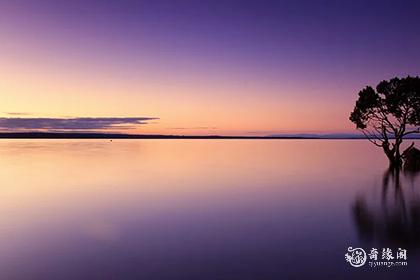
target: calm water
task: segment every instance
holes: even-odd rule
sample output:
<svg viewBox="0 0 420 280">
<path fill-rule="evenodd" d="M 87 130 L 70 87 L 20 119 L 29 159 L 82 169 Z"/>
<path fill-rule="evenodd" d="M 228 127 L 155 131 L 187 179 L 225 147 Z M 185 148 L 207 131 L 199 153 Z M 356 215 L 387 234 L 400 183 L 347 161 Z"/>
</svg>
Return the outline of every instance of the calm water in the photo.
<svg viewBox="0 0 420 280">
<path fill-rule="evenodd" d="M 386 174 L 387 162 L 382 152 L 366 141 L 354 140 L 116 140 L 112 142 L 101 140 L 1 140 L 0 146 L 0 279 L 209 279 L 225 279 L 354 278 L 384 279 L 402 274 L 413 277 L 420 272 L 420 175 L 401 173 L 399 183 L 392 174 Z M 353 268 L 343 258 L 349 246 L 366 248 L 406 248 L 408 267 Z"/>
</svg>

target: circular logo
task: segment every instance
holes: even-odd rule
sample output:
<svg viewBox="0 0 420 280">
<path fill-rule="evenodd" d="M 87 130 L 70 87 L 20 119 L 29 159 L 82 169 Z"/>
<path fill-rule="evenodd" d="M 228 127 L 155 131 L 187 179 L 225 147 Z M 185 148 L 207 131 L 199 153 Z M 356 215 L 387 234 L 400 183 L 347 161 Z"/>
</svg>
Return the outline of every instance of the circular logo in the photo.
<svg viewBox="0 0 420 280">
<path fill-rule="evenodd" d="M 349 247 L 348 249 L 348 253 L 345 254 L 345 258 L 347 262 L 348 262 L 354 267 L 359 267 L 363 266 L 366 262 L 367 258 L 366 252 L 361 248 L 355 248 Z"/>
</svg>

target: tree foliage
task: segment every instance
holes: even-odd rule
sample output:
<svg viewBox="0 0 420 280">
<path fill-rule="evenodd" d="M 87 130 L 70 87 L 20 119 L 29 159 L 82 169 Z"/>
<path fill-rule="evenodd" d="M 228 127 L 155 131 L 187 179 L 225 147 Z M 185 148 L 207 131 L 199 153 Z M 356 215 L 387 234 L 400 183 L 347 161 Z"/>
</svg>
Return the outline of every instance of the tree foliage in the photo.
<svg viewBox="0 0 420 280">
<path fill-rule="evenodd" d="M 377 85 L 376 90 L 369 86 L 366 87 L 359 92 L 359 97 L 353 111 L 350 116 L 350 120 L 355 124 L 357 129 L 361 130 L 367 138 L 375 145 L 383 148 L 385 153 L 392 164 L 399 164 L 401 160 L 400 145 L 405 137 L 411 134 L 420 133 L 420 77 L 409 77 L 403 78 L 394 78 L 388 81 L 382 81 Z"/>
</svg>

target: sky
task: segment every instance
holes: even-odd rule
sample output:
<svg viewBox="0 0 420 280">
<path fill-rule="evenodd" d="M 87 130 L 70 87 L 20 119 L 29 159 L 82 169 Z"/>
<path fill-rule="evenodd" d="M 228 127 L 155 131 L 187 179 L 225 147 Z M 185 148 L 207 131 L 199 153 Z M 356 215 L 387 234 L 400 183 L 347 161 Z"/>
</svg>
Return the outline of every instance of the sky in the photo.
<svg viewBox="0 0 420 280">
<path fill-rule="evenodd" d="M 106 131 L 132 133 L 198 135 L 268 135 L 286 133 L 344 133 L 356 131 L 348 117 L 353 108 L 359 90 L 368 85 L 374 86 L 382 80 L 397 77 L 420 75 L 420 20 L 420 1 L 314 1 L 249 1 L 219 0 L 207 1 L 183 1 L 75 0 L 71 1 L 55 0 L 0 0 L 0 130 L 11 131 L 33 130 L 74 131 Z"/>
</svg>

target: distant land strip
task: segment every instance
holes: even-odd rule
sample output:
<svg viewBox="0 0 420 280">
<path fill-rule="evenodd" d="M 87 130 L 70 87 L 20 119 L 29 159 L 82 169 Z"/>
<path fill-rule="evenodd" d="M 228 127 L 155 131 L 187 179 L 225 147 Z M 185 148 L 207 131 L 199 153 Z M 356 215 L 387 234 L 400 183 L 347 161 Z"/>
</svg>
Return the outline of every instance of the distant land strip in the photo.
<svg viewBox="0 0 420 280">
<path fill-rule="evenodd" d="M 338 134 L 318 135 L 311 134 L 283 135 L 255 136 L 235 136 L 213 135 L 207 135 L 201 136 L 195 135 L 170 135 L 148 134 L 130 134 L 108 133 L 84 133 L 62 132 L 0 132 L 0 139 L 364 139 L 364 135 L 350 135 L 346 134 L 342 135 Z M 420 135 L 415 135 L 407 139 L 420 139 Z"/>
<path fill-rule="evenodd" d="M 211 135 L 200 136 L 182 135 L 170 135 L 148 134 L 129 134 L 107 133 L 72 133 L 38 132 L 5 132 L 0 134 L 0 139 L 302 139 L 306 137 L 280 136 L 233 136 Z"/>
</svg>

